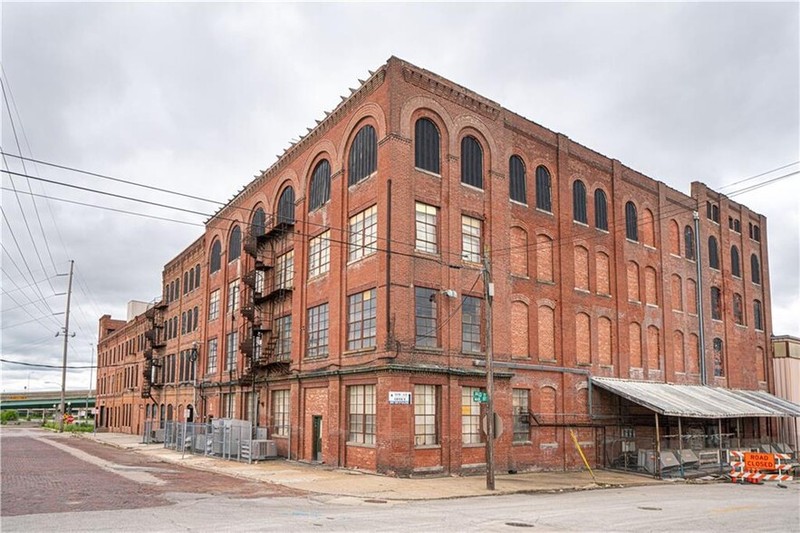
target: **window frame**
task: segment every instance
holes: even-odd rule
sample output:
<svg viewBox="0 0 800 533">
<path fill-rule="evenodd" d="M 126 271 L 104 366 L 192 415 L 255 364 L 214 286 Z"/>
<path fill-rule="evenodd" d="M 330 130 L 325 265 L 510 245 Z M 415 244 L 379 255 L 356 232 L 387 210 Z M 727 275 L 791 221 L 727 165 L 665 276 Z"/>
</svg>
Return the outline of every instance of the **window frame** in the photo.
<svg viewBox="0 0 800 533">
<path fill-rule="evenodd" d="M 509 162 L 509 196 L 510 200 L 520 203 L 524 205 L 528 205 L 527 198 L 526 169 L 525 163 L 521 157 L 515 154 L 510 157 Z"/>
<path fill-rule="evenodd" d="M 573 221 L 582 224 L 588 225 L 588 215 L 586 193 L 586 185 L 579 179 L 574 181 L 573 182 Z"/>
<path fill-rule="evenodd" d="M 425 287 L 414 286 L 414 314 L 415 336 L 415 347 L 422 348 L 439 348 L 438 331 L 438 309 L 437 300 L 438 290 Z"/>
<path fill-rule="evenodd" d="M 348 417 L 347 444 L 374 445 L 376 441 L 377 427 L 377 408 L 376 387 L 374 384 L 348 386 Z"/>
<path fill-rule="evenodd" d="M 596 229 L 608 232 L 607 200 L 606 192 L 601 188 L 596 188 L 594 194 L 595 224 Z"/>
<path fill-rule="evenodd" d="M 629 200 L 625 206 L 626 235 L 626 239 L 633 242 L 639 242 L 638 221 L 638 212 L 635 203 Z"/>
<path fill-rule="evenodd" d="M 375 204 L 349 217 L 348 222 L 348 263 L 352 263 L 373 255 L 377 252 L 378 215 L 377 204 Z"/>
<path fill-rule="evenodd" d="M 325 231 L 309 240 L 309 278 L 320 276 L 329 272 L 330 266 L 330 229 Z"/>
<path fill-rule="evenodd" d="M 461 349 L 462 353 L 473 354 L 480 354 L 484 352 L 482 329 L 483 305 L 483 299 L 479 297 L 468 295 L 463 295 L 462 299 L 461 314 L 462 318 L 461 323 Z"/>
<path fill-rule="evenodd" d="M 415 204 L 415 250 L 418 251 L 431 254 L 438 254 L 438 216 L 439 208 L 422 202 L 417 201 Z"/>
<path fill-rule="evenodd" d="M 306 357 L 313 359 L 319 359 L 329 357 L 329 338 L 330 318 L 329 303 L 326 302 L 307 309 L 307 334 Z"/>
<path fill-rule="evenodd" d="M 414 150 L 415 148 L 415 168 L 421 170 L 432 173 L 436 175 L 441 175 L 441 138 L 439 130 L 436 124 L 430 119 L 426 117 L 420 117 L 415 123 Z"/>
<path fill-rule="evenodd" d="M 461 219 L 461 232 L 462 236 L 461 243 L 461 256 L 463 261 L 471 263 L 480 264 L 482 261 L 483 252 L 482 247 L 483 238 L 482 240 L 483 220 L 468 215 L 462 214 Z"/>
<path fill-rule="evenodd" d="M 374 174 L 377 170 L 377 134 L 375 128 L 370 124 L 365 124 L 358 131 L 354 137 L 348 155 L 348 187 L 353 186 L 365 180 Z"/>
<path fill-rule="evenodd" d="M 376 348 L 377 342 L 377 290 L 372 288 L 349 295 L 347 301 L 347 351 L 353 351 Z"/>
<path fill-rule="evenodd" d="M 543 164 L 536 167 L 536 209 L 549 213 L 552 213 L 552 178 L 548 169 Z"/>
<path fill-rule="evenodd" d="M 414 443 L 415 447 L 423 447 L 436 446 L 440 445 L 440 422 L 439 405 L 440 387 L 437 385 L 423 384 L 415 384 L 413 400 L 414 404 Z"/>
</svg>

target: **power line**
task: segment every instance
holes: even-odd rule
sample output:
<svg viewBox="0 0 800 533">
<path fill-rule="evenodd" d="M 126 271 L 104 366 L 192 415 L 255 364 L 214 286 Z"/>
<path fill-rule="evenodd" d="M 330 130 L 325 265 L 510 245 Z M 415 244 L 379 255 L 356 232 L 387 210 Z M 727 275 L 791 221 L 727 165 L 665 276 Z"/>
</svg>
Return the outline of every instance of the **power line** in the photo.
<svg viewBox="0 0 800 533">
<path fill-rule="evenodd" d="M 795 162 L 787 164 L 765 172 L 728 184 L 718 188 L 718 190 L 721 190 L 735 186 L 772 173 L 781 170 L 788 168 L 795 165 L 800 164 L 800 161 L 795 161 Z"/>
</svg>

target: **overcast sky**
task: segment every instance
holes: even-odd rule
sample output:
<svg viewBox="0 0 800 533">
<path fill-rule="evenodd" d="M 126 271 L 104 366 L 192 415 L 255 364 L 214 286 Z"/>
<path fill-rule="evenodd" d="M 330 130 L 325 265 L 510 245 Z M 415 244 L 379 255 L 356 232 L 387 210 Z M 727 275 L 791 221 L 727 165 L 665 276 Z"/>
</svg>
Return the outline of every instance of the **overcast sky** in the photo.
<svg viewBox="0 0 800 533">
<path fill-rule="evenodd" d="M 318 119 L 393 54 L 467 87 L 509 109 L 686 193 L 694 179 L 727 193 L 800 170 L 798 163 L 742 184 L 729 184 L 800 161 L 800 29 L 798 4 L 443 4 L 439 5 L 331 4 L 320 5 L 214 4 L 51 4 L 2 2 L 2 80 L 9 106 L 3 101 L 2 146 L 5 152 L 19 154 L 9 116 L 13 117 L 22 155 L 225 202 Z M 61 202 L 58 198 L 200 224 L 205 217 L 122 200 L 3 174 L 2 185 L 20 192 L 2 191 L 2 358 L 16 361 L 59 366 L 63 337 L 54 337 L 63 325 L 66 286 L 68 259 L 75 259 L 69 365 L 88 367 L 101 313 L 124 319 L 128 300 L 151 300 L 159 296 L 162 266 L 202 233 L 202 227 L 146 218 Z M 732 197 L 768 217 L 774 333 L 800 335 L 800 175 L 794 174 L 765 187 Z M 6 158 L 3 169 L 210 213 L 216 206 L 68 172 Z M 60 371 L 2 363 L 2 391 L 55 389 L 60 381 Z M 69 369 L 68 388 L 86 388 L 90 382 L 88 369 Z"/>
</svg>

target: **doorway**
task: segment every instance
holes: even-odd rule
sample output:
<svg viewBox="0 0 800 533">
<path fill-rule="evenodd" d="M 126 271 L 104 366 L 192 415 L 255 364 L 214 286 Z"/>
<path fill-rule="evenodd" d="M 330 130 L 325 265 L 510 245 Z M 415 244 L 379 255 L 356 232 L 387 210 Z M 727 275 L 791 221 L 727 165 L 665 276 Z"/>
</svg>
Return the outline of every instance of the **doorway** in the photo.
<svg viewBox="0 0 800 533">
<path fill-rule="evenodd" d="M 312 415 L 312 461 L 322 462 L 322 415 Z"/>
</svg>

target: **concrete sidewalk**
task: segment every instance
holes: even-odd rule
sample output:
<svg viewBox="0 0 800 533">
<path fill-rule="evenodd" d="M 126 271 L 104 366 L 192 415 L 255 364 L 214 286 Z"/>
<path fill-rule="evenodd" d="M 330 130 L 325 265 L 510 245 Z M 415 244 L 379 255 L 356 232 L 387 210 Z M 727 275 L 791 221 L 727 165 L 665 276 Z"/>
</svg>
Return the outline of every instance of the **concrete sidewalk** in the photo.
<svg viewBox="0 0 800 533">
<path fill-rule="evenodd" d="M 425 500 L 519 493 L 550 492 L 659 484 L 663 481 L 640 475 L 608 471 L 595 471 L 596 484 L 588 472 L 545 472 L 496 475 L 496 491 L 490 491 L 485 488 L 485 476 L 452 476 L 409 479 L 390 477 L 348 469 L 308 464 L 280 459 L 250 464 L 210 457 L 187 454 L 165 448 L 160 444 L 142 444 L 140 436 L 115 433 L 83 433 L 78 436 L 149 456 L 154 460 L 256 481 L 273 483 L 308 492 L 337 497 L 344 500 L 348 498 L 386 500 Z"/>
</svg>

